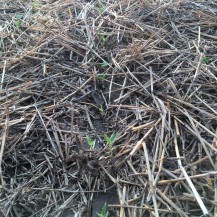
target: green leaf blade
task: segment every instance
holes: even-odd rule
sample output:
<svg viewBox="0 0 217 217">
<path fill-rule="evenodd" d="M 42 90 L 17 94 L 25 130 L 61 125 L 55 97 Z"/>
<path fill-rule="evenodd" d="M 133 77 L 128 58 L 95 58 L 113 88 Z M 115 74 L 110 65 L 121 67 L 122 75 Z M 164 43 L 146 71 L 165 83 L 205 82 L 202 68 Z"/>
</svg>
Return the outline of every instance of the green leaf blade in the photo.
<svg viewBox="0 0 217 217">
<path fill-rule="evenodd" d="M 101 63 L 101 65 L 104 69 L 105 68 L 109 66 L 109 63 L 106 61 L 103 61 L 103 63 Z"/>
<path fill-rule="evenodd" d="M 15 22 L 15 26 L 18 27 L 21 25 L 21 21 L 16 20 Z"/>
<path fill-rule="evenodd" d="M 100 217 L 106 217 L 107 209 L 107 204 L 105 203 L 102 208 L 100 214 L 98 213 L 96 214 Z"/>
</svg>

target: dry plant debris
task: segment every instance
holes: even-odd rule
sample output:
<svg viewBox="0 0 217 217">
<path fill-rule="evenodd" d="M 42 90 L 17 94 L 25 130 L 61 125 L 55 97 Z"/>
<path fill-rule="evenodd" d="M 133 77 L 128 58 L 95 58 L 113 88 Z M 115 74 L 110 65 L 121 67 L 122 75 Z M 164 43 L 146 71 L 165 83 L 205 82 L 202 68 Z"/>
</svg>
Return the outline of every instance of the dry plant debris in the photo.
<svg viewBox="0 0 217 217">
<path fill-rule="evenodd" d="M 1 72 L 0 97 L 0 125 L 1 129 L 0 150 L 0 216 L 7 217 L 76 216 L 95 216 L 91 208 L 95 195 L 115 188 L 118 196 L 118 201 L 108 204 L 109 209 L 108 216 L 132 217 L 153 216 L 217 216 L 217 86 L 217 1 L 163 0 L 156 1 L 122 0 L 80 0 L 50 1 L 9 0 L 0 2 L 0 68 Z"/>
</svg>

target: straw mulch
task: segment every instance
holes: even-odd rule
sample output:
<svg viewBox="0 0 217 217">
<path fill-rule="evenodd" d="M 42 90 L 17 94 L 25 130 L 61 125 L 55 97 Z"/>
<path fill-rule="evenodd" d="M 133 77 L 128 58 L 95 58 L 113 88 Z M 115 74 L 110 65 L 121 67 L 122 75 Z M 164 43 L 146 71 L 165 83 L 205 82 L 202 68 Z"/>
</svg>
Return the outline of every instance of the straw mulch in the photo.
<svg viewBox="0 0 217 217">
<path fill-rule="evenodd" d="M 72 0 L 58 1 L 8 1 L 0 2 L 0 68 L 1 72 L 0 97 L 0 125 L 1 129 L 0 150 L 0 215 L 5 217 L 80 216 L 84 217 L 95 216 L 90 210 L 95 196 L 101 192 L 109 192 L 111 188 L 115 188 L 119 199 L 114 203 L 108 203 L 107 216 L 133 217 L 152 216 L 217 216 L 217 191 L 216 187 L 217 163 L 217 30 L 217 1 L 211 1 L 170 0 L 152 1 L 115 1 L 111 0 L 99 1 Z M 111 145 L 106 142 L 105 135 L 109 137 L 113 134 L 114 140 Z M 87 138 L 91 138 L 95 143 L 95 148 L 88 145 Z"/>
</svg>

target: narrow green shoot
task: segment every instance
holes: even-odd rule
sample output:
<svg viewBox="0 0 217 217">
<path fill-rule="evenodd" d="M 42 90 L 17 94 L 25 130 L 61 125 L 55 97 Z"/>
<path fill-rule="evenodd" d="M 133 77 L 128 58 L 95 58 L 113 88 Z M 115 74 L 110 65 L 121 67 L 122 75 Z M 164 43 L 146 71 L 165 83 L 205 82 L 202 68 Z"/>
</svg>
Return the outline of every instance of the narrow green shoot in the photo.
<svg viewBox="0 0 217 217">
<path fill-rule="evenodd" d="M 0 51 L 1 51 L 4 45 L 3 40 L 4 39 L 0 39 Z"/>
<path fill-rule="evenodd" d="M 32 2 L 32 8 L 35 9 L 40 9 L 42 5 L 40 4 L 42 3 L 36 2 Z"/>
<path fill-rule="evenodd" d="M 102 44 L 104 44 L 106 42 L 106 38 L 102 31 L 97 31 L 97 34 Z"/>
<path fill-rule="evenodd" d="M 106 74 L 99 74 L 98 76 L 97 74 L 97 78 L 100 82 L 101 81 L 105 80 L 106 76 Z"/>
<path fill-rule="evenodd" d="M 106 61 L 103 61 L 103 63 L 101 63 L 101 65 L 103 68 L 107 68 L 109 65 L 110 64 Z"/>
<path fill-rule="evenodd" d="M 101 66 L 104 68 L 110 67 L 108 66 L 112 63 L 112 59 L 110 55 L 108 53 L 107 56 L 106 60 L 103 61 L 103 63 L 101 63 Z"/>
<path fill-rule="evenodd" d="M 15 19 L 14 23 L 16 27 L 19 27 L 21 25 L 22 19 L 24 16 L 23 14 L 18 14 L 15 16 Z"/>
<path fill-rule="evenodd" d="M 104 134 L 104 138 L 107 144 L 108 144 L 109 150 L 111 157 L 113 154 L 113 145 L 117 138 L 117 136 L 114 132 L 110 137 L 106 134 Z"/>
<path fill-rule="evenodd" d="M 208 64 L 210 60 L 208 56 L 207 58 L 206 56 L 202 58 L 202 62 Z"/>
<path fill-rule="evenodd" d="M 104 139 L 106 140 L 107 144 L 112 145 L 113 145 L 113 144 L 117 138 L 116 134 L 113 133 L 110 137 L 106 134 L 104 134 Z"/>
<path fill-rule="evenodd" d="M 94 60 L 95 61 L 97 57 L 96 56 L 93 52 L 91 55 L 92 60 Z"/>
<path fill-rule="evenodd" d="M 107 204 L 105 203 L 102 208 L 100 214 L 98 213 L 96 214 L 100 217 L 106 217 L 107 209 Z"/>
<path fill-rule="evenodd" d="M 100 105 L 99 108 L 100 113 L 103 115 L 105 110 L 104 111 L 103 105 Z"/>
<path fill-rule="evenodd" d="M 88 144 L 91 150 L 93 150 L 95 147 L 96 140 L 92 139 L 91 137 L 87 135 L 86 137 L 87 141 Z"/>
<path fill-rule="evenodd" d="M 98 10 L 100 14 L 102 14 L 104 10 L 104 4 L 100 1 L 102 0 L 99 0 L 98 3 Z"/>
<path fill-rule="evenodd" d="M 17 14 L 16 17 L 16 19 L 21 19 L 25 16 L 22 14 Z"/>
<path fill-rule="evenodd" d="M 15 22 L 15 26 L 18 27 L 21 25 L 21 21 L 16 20 Z"/>
</svg>

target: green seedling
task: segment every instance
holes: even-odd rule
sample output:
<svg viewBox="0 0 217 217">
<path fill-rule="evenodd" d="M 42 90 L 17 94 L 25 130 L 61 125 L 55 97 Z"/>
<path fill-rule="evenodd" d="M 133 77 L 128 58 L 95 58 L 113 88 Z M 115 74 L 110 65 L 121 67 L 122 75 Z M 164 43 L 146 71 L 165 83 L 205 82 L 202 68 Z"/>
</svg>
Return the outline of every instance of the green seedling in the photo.
<svg viewBox="0 0 217 217">
<path fill-rule="evenodd" d="M 91 55 L 92 60 L 96 60 L 97 56 L 93 53 Z"/>
<path fill-rule="evenodd" d="M 97 33 L 100 40 L 103 45 L 106 41 L 105 34 L 104 36 L 103 32 L 99 31 Z"/>
<path fill-rule="evenodd" d="M 17 14 L 16 17 L 16 19 L 21 19 L 25 16 L 22 14 Z"/>
<path fill-rule="evenodd" d="M 22 14 L 18 14 L 14 17 L 16 18 L 14 23 L 16 27 L 19 27 L 21 25 L 22 19 L 24 15 Z"/>
<path fill-rule="evenodd" d="M 99 109 L 100 113 L 103 114 L 104 114 L 104 110 L 105 111 L 102 104 L 101 106 L 100 104 Z"/>
<path fill-rule="evenodd" d="M 21 25 L 21 21 L 17 21 L 19 20 L 15 21 L 15 26 L 18 27 Z"/>
<path fill-rule="evenodd" d="M 40 9 L 42 5 L 38 2 L 32 2 L 32 8 L 35 9 Z"/>
<path fill-rule="evenodd" d="M 101 65 L 104 69 L 105 68 L 109 66 L 109 63 L 106 61 L 103 61 L 103 63 L 101 63 Z"/>
<path fill-rule="evenodd" d="M 100 213 L 98 213 L 96 214 L 100 217 L 106 217 L 107 209 L 107 204 L 105 203 L 102 208 Z"/>
<path fill-rule="evenodd" d="M 106 74 L 99 74 L 98 76 L 97 74 L 97 78 L 100 82 L 101 81 L 105 80 L 106 76 Z"/>
<path fill-rule="evenodd" d="M 107 144 L 108 144 L 110 154 L 112 157 L 113 151 L 113 145 L 117 138 L 117 136 L 114 132 L 110 137 L 106 134 L 104 134 L 104 138 Z"/>
<path fill-rule="evenodd" d="M 116 134 L 113 133 L 110 137 L 106 134 L 104 134 L 104 138 L 107 143 L 107 144 L 112 145 L 114 145 L 112 144 L 116 141 L 117 137 Z"/>
<path fill-rule="evenodd" d="M 0 39 L 0 51 L 2 49 L 4 44 L 3 43 L 3 39 Z"/>
<path fill-rule="evenodd" d="M 101 66 L 104 68 L 110 67 L 109 66 L 111 62 L 112 64 L 112 59 L 110 55 L 108 53 L 107 56 L 107 62 L 105 59 L 102 64 L 101 62 Z"/>
<path fill-rule="evenodd" d="M 202 62 L 208 64 L 210 60 L 209 61 L 209 57 L 206 57 L 206 56 L 202 58 Z"/>
<path fill-rule="evenodd" d="M 102 14 L 104 10 L 104 6 L 102 2 L 100 1 L 102 0 L 99 0 L 98 3 L 98 10 L 100 14 Z"/>
<path fill-rule="evenodd" d="M 87 138 L 87 142 L 91 150 L 92 149 L 93 150 L 95 146 L 96 140 L 92 139 L 91 137 L 87 135 L 86 140 Z"/>
</svg>

